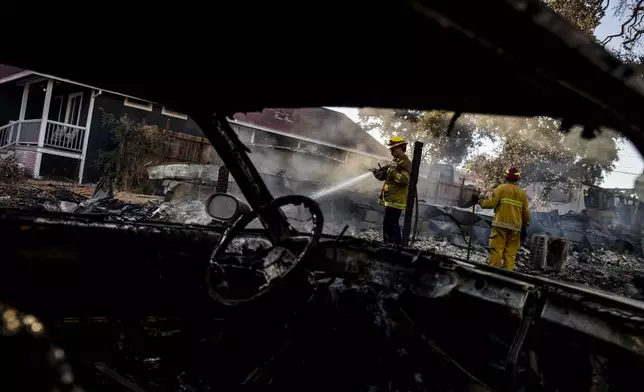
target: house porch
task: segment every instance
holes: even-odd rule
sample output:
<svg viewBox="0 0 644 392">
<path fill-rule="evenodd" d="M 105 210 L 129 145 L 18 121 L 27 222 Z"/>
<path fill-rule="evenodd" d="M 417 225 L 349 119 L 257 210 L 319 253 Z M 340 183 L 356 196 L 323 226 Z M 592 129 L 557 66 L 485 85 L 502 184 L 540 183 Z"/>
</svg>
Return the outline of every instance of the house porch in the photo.
<svg viewBox="0 0 644 392">
<path fill-rule="evenodd" d="M 33 178 L 50 178 L 71 180 L 82 182 L 91 122 L 95 98 L 101 92 L 70 83 L 34 76 L 7 83 L 0 86 L 7 103 L 0 115 L 0 155 L 13 154 Z"/>
</svg>

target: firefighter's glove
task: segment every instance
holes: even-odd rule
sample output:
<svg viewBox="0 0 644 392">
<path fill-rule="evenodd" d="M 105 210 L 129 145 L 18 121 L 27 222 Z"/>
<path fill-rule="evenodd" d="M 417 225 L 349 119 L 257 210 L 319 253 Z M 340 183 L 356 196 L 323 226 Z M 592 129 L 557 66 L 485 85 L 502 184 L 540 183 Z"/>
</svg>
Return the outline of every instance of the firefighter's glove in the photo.
<svg viewBox="0 0 644 392">
<path fill-rule="evenodd" d="M 526 240 L 527 236 L 527 228 L 525 227 L 523 227 L 521 231 L 520 238 L 520 239 L 522 243 Z"/>
<path fill-rule="evenodd" d="M 480 200 L 480 198 L 478 194 L 472 194 L 471 199 L 471 203 L 474 205 L 478 205 Z"/>
</svg>

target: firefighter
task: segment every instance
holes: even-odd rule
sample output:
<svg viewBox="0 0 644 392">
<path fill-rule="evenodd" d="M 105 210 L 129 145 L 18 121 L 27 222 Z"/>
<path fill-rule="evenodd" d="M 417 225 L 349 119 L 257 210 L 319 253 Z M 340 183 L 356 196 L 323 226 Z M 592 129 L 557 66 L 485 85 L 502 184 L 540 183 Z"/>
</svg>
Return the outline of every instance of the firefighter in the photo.
<svg viewBox="0 0 644 392">
<path fill-rule="evenodd" d="M 383 241 L 387 244 L 393 244 L 400 245 L 402 242 L 401 232 L 399 221 L 402 212 L 406 207 L 408 188 L 410 180 L 412 163 L 406 154 L 407 143 L 402 137 L 394 136 L 386 143 L 393 158 L 389 165 L 376 169 L 371 169 L 375 177 L 380 181 L 384 181 L 379 198 L 379 204 L 385 205 L 385 213 L 383 223 Z"/>
<path fill-rule="evenodd" d="M 501 267 L 503 258 L 504 262 L 504 268 L 510 271 L 514 270 L 516 256 L 521 243 L 526 235 L 530 219 L 527 195 L 523 189 L 518 186 L 517 182 L 520 178 L 520 172 L 515 168 L 510 168 L 505 173 L 505 183 L 497 187 L 489 198 L 479 200 L 478 195 L 473 195 L 473 202 L 486 209 L 493 208 L 495 213 L 492 225 L 492 229 L 489 240 L 490 256 L 490 266 Z"/>
</svg>

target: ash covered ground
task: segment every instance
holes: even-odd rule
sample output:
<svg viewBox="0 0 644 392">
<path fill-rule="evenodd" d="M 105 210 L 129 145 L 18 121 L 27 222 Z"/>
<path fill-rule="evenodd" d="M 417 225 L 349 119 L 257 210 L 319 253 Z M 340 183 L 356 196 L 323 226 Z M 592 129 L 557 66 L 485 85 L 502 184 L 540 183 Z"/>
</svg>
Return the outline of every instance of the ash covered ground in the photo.
<svg viewBox="0 0 644 392">
<path fill-rule="evenodd" d="M 644 259 L 636 255 L 626 253 L 619 254 L 609 250 L 598 250 L 588 253 L 571 252 L 561 271 L 555 272 L 547 272 L 531 268 L 530 261 L 530 251 L 522 246 L 517 257 L 516 271 L 586 286 L 614 293 L 638 300 L 644 300 Z M 119 192 L 101 212 L 113 212 L 115 220 L 140 221 L 152 220 L 195 225 L 208 225 L 212 219 L 206 214 L 203 202 L 197 200 L 178 202 L 164 202 L 158 197 Z M 18 184 L 9 184 L 0 183 L 0 207 L 9 207 L 35 211 L 70 211 L 70 207 L 81 203 L 91 197 L 93 188 L 58 183 L 32 180 Z M 413 243 L 412 247 L 459 258 L 466 259 L 467 247 L 451 243 L 446 240 L 434 238 L 420 238 Z M 350 221 L 342 224 L 326 223 L 325 234 L 338 234 L 347 223 L 350 227 L 344 234 L 371 241 L 380 242 L 382 238 L 379 230 L 371 229 L 355 231 Z M 489 256 L 487 249 L 479 245 L 474 245 L 469 260 L 486 264 Z M 310 224 L 304 220 L 292 220 L 291 223 L 297 228 L 306 230 Z M 254 221 L 248 227 L 259 227 L 259 221 Z"/>
<path fill-rule="evenodd" d="M 644 290 L 638 290 L 638 286 L 642 286 L 640 282 L 644 276 L 644 259 L 636 255 L 630 254 L 619 254 L 609 250 L 598 250 L 588 253 L 571 252 L 561 270 L 557 272 L 549 272 L 532 268 L 530 264 L 530 251 L 523 246 L 518 253 L 515 271 L 585 286 L 610 292 L 638 300 L 644 300 Z M 437 253 L 464 259 L 467 257 L 467 248 L 455 245 L 447 241 L 431 238 L 423 238 L 416 241 L 412 247 Z M 489 256 L 487 249 L 480 246 L 473 246 L 470 256 L 471 261 L 487 264 Z M 380 233 L 374 230 L 368 230 L 354 236 L 374 241 L 380 241 L 382 237 Z"/>
</svg>

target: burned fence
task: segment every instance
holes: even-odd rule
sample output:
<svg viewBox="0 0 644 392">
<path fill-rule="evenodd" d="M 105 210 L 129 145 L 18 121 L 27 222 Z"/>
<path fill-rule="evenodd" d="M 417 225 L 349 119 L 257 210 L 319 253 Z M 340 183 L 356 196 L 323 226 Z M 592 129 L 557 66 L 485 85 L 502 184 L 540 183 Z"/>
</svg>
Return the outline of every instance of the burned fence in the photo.
<svg viewBox="0 0 644 392">
<path fill-rule="evenodd" d="M 209 140 L 203 137 L 194 136 L 168 130 L 159 130 L 160 133 L 168 136 L 171 141 L 165 143 L 163 162 L 179 162 L 203 164 L 221 164 L 221 161 L 215 152 Z"/>
</svg>

